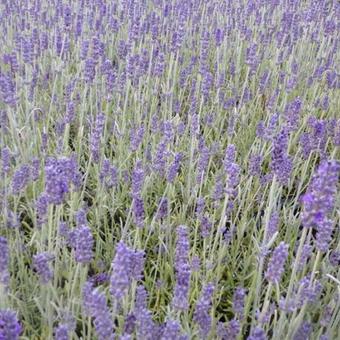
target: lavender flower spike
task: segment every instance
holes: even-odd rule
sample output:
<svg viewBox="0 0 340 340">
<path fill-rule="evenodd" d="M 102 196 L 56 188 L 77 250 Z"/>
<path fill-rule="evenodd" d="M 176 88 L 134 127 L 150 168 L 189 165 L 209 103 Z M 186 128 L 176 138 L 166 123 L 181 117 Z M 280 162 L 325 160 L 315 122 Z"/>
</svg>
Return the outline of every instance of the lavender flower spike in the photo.
<svg viewBox="0 0 340 340">
<path fill-rule="evenodd" d="M 277 283 L 279 282 L 284 271 L 284 268 L 285 262 L 288 256 L 288 245 L 283 242 L 281 242 L 273 252 L 273 254 L 268 265 L 267 272 L 266 270 L 265 276 L 268 281 L 272 283 Z"/>
</svg>

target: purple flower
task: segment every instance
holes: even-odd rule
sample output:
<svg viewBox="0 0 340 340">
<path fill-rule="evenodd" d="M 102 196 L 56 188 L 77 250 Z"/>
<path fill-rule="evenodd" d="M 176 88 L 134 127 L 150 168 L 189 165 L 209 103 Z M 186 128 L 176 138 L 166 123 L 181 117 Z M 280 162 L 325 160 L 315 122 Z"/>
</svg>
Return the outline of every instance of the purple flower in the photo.
<svg viewBox="0 0 340 340">
<path fill-rule="evenodd" d="M 265 227 L 267 228 L 266 232 L 266 237 L 268 241 L 272 238 L 273 235 L 277 232 L 279 223 L 279 215 L 275 210 L 270 216 L 268 223 L 269 224 Z"/>
<path fill-rule="evenodd" d="M 2 171 L 4 174 L 8 174 L 10 170 L 11 162 L 11 156 L 10 149 L 7 147 L 5 147 L 1 149 L 1 155 L 2 167 Z"/>
<path fill-rule="evenodd" d="M 132 203 L 134 220 L 136 224 L 139 228 L 142 228 L 144 225 L 145 214 L 144 207 L 144 203 L 142 198 L 138 197 L 134 197 Z"/>
<path fill-rule="evenodd" d="M 100 147 L 101 137 L 103 133 L 105 125 L 105 122 L 106 118 L 104 114 L 98 114 L 96 117 L 95 123 L 92 129 L 90 140 L 90 149 L 93 160 L 93 161 L 98 162 L 100 158 Z"/>
<path fill-rule="evenodd" d="M 167 177 L 167 181 L 172 184 L 180 168 L 180 164 L 183 158 L 183 155 L 180 153 L 176 153 L 173 161 L 169 167 Z"/>
<path fill-rule="evenodd" d="M 163 330 L 162 329 L 162 333 L 161 340 L 183 340 L 187 338 L 181 334 L 181 327 L 179 322 L 174 320 L 170 320 L 172 319 L 168 320 L 167 321 Z"/>
<path fill-rule="evenodd" d="M 73 245 L 75 249 L 75 258 L 77 262 L 85 264 L 90 263 L 93 257 L 93 249 L 94 241 L 93 236 L 91 230 L 88 226 L 84 225 L 79 227 L 74 230 L 74 238 L 75 244 Z"/>
<path fill-rule="evenodd" d="M 255 327 L 257 328 L 253 329 L 250 335 L 247 340 L 266 340 L 267 338 L 265 333 L 264 330 L 259 327 Z"/>
<path fill-rule="evenodd" d="M 138 251 L 136 252 L 128 247 L 121 241 L 116 245 L 116 253 L 112 263 L 112 272 L 110 282 L 110 292 L 116 300 L 121 300 L 125 295 L 130 286 L 132 279 L 140 280 L 140 273 L 142 272 L 144 264 L 144 252 Z"/>
<path fill-rule="evenodd" d="M 266 279 L 270 282 L 274 283 L 278 283 L 279 282 L 284 271 L 284 267 L 286 260 L 288 256 L 288 245 L 283 242 L 281 242 L 275 249 L 269 262 L 267 270 L 265 274 Z"/>
<path fill-rule="evenodd" d="M 293 337 L 293 340 L 308 340 L 311 334 L 312 330 L 312 325 L 309 323 L 305 321 L 304 321 L 299 328 L 295 333 Z"/>
<path fill-rule="evenodd" d="M 141 193 L 144 181 L 145 174 L 143 169 L 141 161 L 137 161 L 134 168 L 132 175 L 131 193 L 132 197 L 139 197 Z"/>
<path fill-rule="evenodd" d="M 6 238 L 0 236 L 0 284 L 2 284 L 7 285 L 9 281 L 9 274 L 8 270 L 9 262 L 9 253 L 8 242 Z"/>
<path fill-rule="evenodd" d="M 130 147 L 133 152 L 134 152 L 137 150 L 143 139 L 145 130 L 144 125 L 141 125 L 138 129 L 134 129 L 131 131 L 130 138 Z"/>
<path fill-rule="evenodd" d="M 10 310 L 2 310 L 4 309 L 0 310 L 0 339 L 9 340 L 15 340 L 19 339 L 19 336 L 22 330 L 22 328 L 17 318 L 16 313 Z"/>
<path fill-rule="evenodd" d="M 288 143 L 288 133 L 287 129 L 283 128 L 279 133 L 273 140 L 273 145 L 271 161 L 271 168 L 273 173 L 277 178 L 280 184 L 287 185 L 289 180 L 292 169 L 292 162 L 291 158 L 287 155 Z"/>
<path fill-rule="evenodd" d="M 244 315 L 244 302 L 246 294 L 246 292 L 244 288 L 240 287 L 236 288 L 236 289 L 234 293 L 233 300 L 233 311 L 239 320 L 242 320 Z"/>
<path fill-rule="evenodd" d="M 236 339 L 241 329 L 240 322 L 240 321 L 234 318 L 228 322 L 226 329 L 226 339 L 228 340 L 232 340 Z"/>
<path fill-rule="evenodd" d="M 43 194 L 41 194 L 38 198 L 36 202 L 36 207 L 38 223 L 39 225 L 45 222 L 47 217 L 48 209 L 48 199 L 47 195 Z"/>
<path fill-rule="evenodd" d="M 97 289 L 93 289 L 92 284 L 87 282 L 83 288 L 83 305 L 85 309 L 86 314 L 94 318 L 94 324 L 97 335 L 99 340 L 114 340 L 114 333 L 112 317 L 108 306 L 105 294 Z"/>
<path fill-rule="evenodd" d="M 69 340 L 70 338 L 68 326 L 64 324 L 60 324 L 55 330 L 54 340 Z"/>
<path fill-rule="evenodd" d="M 154 171 L 159 175 L 161 176 L 164 174 L 166 166 L 167 158 L 167 144 L 165 140 L 161 140 L 157 147 L 157 148 L 153 162 L 152 166 Z"/>
<path fill-rule="evenodd" d="M 168 213 L 168 199 L 165 197 L 164 197 L 160 199 L 159 202 L 157 210 L 157 219 L 162 219 L 166 217 L 167 217 Z"/>
<path fill-rule="evenodd" d="M 303 270 L 306 263 L 310 256 L 311 256 L 313 247 L 311 245 L 305 244 L 304 244 L 302 250 L 298 265 L 298 270 L 301 271 Z"/>
<path fill-rule="evenodd" d="M 211 328 L 211 324 L 210 307 L 213 294 L 214 290 L 214 287 L 212 283 L 208 283 L 203 287 L 201 296 L 197 302 L 194 314 L 194 321 L 199 325 L 200 333 L 202 338 L 207 338 Z"/>
<path fill-rule="evenodd" d="M 19 194 L 27 185 L 30 179 L 30 172 L 31 174 L 30 167 L 25 164 L 15 171 L 13 176 L 12 183 L 12 189 L 14 194 Z"/>
<path fill-rule="evenodd" d="M 254 176 L 258 176 L 258 178 L 261 174 L 261 167 L 263 159 L 264 158 L 260 155 L 256 154 L 252 154 L 249 159 L 249 170 L 248 170 L 250 175 L 256 177 Z"/>
<path fill-rule="evenodd" d="M 181 225 L 177 229 L 177 235 L 176 252 L 175 259 L 176 281 L 172 303 L 173 307 L 178 310 L 187 310 L 189 306 L 188 300 L 188 296 L 190 285 L 190 266 L 188 258 L 189 255 L 190 245 L 188 237 L 188 231 L 186 226 Z"/>
<path fill-rule="evenodd" d="M 53 279 L 53 273 L 50 267 L 49 262 L 53 260 L 54 256 L 53 255 L 48 253 L 49 252 L 43 252 L 33 256 L 33 264 L 34 268 L 39 276 L 40 279 L 43 284 L 46 284 Z"/>
<path fill-rule="evenodd" d="M 69 191 L 71 182 L 77 188 L 80 184 L 80 176 L 77 165 L 74 158 L 63 158 L 57 159 L 53 158 L 49 158 L 46 162 L 45 169 L 45 190 L 47 197 L 49 203 L 58 205 L 64 203 L 62 202 L 66 199 L 66 195 Z"/>
<path fill-rule="evenodd" d="M 135 338 L 139 339 L 143 339 L 150 340 L 157 338 L 158 328 L 152 319 L 152 317 L 151 312 L 147 309 L 142 309 L 136 316 L 137 321 L 136 323 L 137 333 L 136 331 L 137 337 Z"/>
<path fill-rule="evenodd" d="M 328 249 L 331 238 L 333 224 L 329 217 L 333 210 L 334 209 L 340 169 L 340 163 L 333 161 L 324 161 L 319 166 L 313 177 L 305 195 L 303 196 L 302 200 L 303 204 L 302 219 L 303 226 L 308 228 L 313 227 L 318 231 L 317 238 L 317 246 L 320 251 L 325 251 Z"/>
</svg>

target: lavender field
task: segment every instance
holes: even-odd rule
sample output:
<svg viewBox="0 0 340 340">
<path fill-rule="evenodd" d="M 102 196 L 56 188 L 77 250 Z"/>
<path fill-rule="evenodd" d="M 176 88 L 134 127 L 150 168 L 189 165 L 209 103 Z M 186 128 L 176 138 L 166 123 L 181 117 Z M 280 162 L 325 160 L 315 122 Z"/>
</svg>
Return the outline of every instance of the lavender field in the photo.
<svg viewBox="0 0 340 340">
<path fill-rule="evenodd" d="M 31 339 L 137 340 L 242 339 L 340 340 L 340 1 L 333 0 L 0 0 L 0 340 Z"/>
</svg>

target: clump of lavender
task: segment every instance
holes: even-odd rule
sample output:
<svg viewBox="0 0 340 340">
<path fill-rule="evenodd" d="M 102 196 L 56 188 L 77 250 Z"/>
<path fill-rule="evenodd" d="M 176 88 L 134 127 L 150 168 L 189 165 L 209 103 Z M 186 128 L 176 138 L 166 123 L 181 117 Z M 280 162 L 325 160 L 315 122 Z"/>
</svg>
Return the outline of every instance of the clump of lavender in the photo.
<svg viewBox="0 0 340 340">
<path fill-rule="evenodd" d="M 175 259 L 176 281 L 176 285 L 175 285 L 172 303 L 173 307 L 178 310 L 188 310 L 188 296 L 190 285 L 190 272 L 189 255 L 190 245 L 188 237 L 188 231 L 186 226 L 180 225 L 177 229 L 177 235 L 176 252 Z"/>
<path fill-rule="evenodd" d="M 199 325 L 200 333 L 202 338 L 206 338 L 208 335 L 210 331 L 211 327 L 211 317 L 209 313 L 210 311 L 211 302 L 214 290 L 214 286 L 212 283 L 208 283 L 203 287 L 201 296 L 197 302 L 194 314 L 194 321 Z"/>
<path fill-rule="evenodd" d="M 72 183 L 76 189 L 80 184 L 80 176 L 76 162 L 74 158 L 62 158 L 58 159 L 54 158 L 47 158 L 45 166 L 45 192 L 49 203 L 58 205 L 63 203 L 66 198 L 67 192 L 68 194 Z"/>
<path fill-rule="evenodd" d="M 121 240 L 116 246 L 116 253 L 112 263 L 112 272 L 110 282 L 110 292 L 114 298 L 118 300 L 122 299 L 126 293 L 130 286 L 132 279 L 139 280 L 144 264 L 144 252 L 140 251 L 135 251 L 126 246 Z"/>
<path fill-rule="evenodd" d="M 302 221 L 304 227 L 309 228 L 314 228 L 317 230 L 316 243 L 316 247 L 323 252 L 327 251 L 332 238 L 333 222 L 330 218 L 335 205 L 337 187 L 340 171 L 340 163 L 333 161 L 323 161 L 319 166 L 306 193 L 302 199 L 303 204 Z"/>
<path fill-rule="evenodd" d="M 112 319 L 110 311 L 107 302 L 105 294 L 98 289 L 94 289 L 91 283 L 86 282 L 83 288 L 83 305 L 85 309 L 86 313 L 94 319 L 94 324 L 96 332 L 98 339 L 103 340 L 114 340 L 114 328 Z"/>
<path fill-rule="evenodd" d="M 54 259 L 53 255 L 47 252 L 43 252 L 33 256 L 33 265 L 35 270 L 39 276 L 40 280 L 43 284 L 46 284 L 53 279 L 53 273 L 50 267 L 50 262 Z"/>
<path fill-rule="evenodd" d="M 324 161 L 319 166 L 313 177 L 306 193 L 302 198 L 303 205 L 302 220 L 303 226 L 307 228 L 313 227 L 317 229 L 320 222 L 324 221 L 332 212 L 334 208 L 340 169 L 340 164 L 335 161 Z"/>
<path fill-rule="evenodd" d="M 162 333 L 161 340 L 171 340 L 173 339 L 184 340 L 189 338 L 181 334 L 181 327 L 179 322 L 175 320 L 170 319 L 168 320 L 167 320 L 164 328 L 162 331 Z"/>
<path fill-rule="evenodd" d="M 147 305 L 148 294 L 143 285 L 137 286 L 134 313 L 135 318 L 131 320 L 132 324 L 129 326 L 132 328 L 136 328 L 137 337 L 144 339 L 151 339 L 158 336 L 159 331 L 159 327 L 156 325 L 152 319 L 152 313 L 148 310 Z M 133 330 L 131 328 L 131 334 Z"/>
<path fill-rule="evenodd" d="M 22 328 L 18 320 L 15 312 L 11 310 L 7 310 L 1 309 L 0 312 L 0 339 L 9 340 L 14 340 L 19 339 L 20 333 L 21 335 Z"/>
<path fill-rule="evenodd" d="M 268 281 L 275 284 L 279 282 L 284 271 L 284 267 L 286 260 L 288 256 L 288 245 L 283 242 L 281 242 L 274 250 L 266 271 L 265 276 Z"/>
</svg>

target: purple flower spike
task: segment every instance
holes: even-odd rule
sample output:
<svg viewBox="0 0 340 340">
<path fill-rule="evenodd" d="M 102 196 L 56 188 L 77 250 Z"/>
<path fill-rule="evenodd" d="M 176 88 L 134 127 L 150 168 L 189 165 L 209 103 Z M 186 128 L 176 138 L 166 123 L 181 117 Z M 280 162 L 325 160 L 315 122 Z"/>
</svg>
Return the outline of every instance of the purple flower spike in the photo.
<svg viewBox="0 0 340 340">
<path fill-rule="evenodd" d="M 251 334 L 248 338 L 248 340 L 266 340 L 267 338 L 265 333 L 264 330 L 259 327 L 256 327 L 251 333 Z"/>
<path fill-rule="evenodd" d="M 42 283 L 47 284 L 53 277 L 53 273 L 51 269 L 50 270 L 49 262 L 53 260 L 54 256 L 53 255 L 46 252 L 43 252 L 33 256 L 33 264 L 35 269 L 39 276 Z"/>
<path fill-rule="evenodd" d="M 203 291 L 201 296 L 196 305 L 196 308 L 194 314 L 194 321 L 199 325 L 200 333 L 202 338 L 207 338 L 211 328 L 211 316 L 209 315 L 211 302 L 214 290 L 214 287 L 212 283 L 208 283 L 203 289 Z"/>
<path fill-rule="evenodd" d="M 284 271 L 284 267 L 286 260 L 288 256 L 288 245 L 283 242 L 281 242 L 273 252 L 273 254 L 268 265 L 267 272 L 266 270 L 265 276 L 269 282 L 275 283 L 279 282 Z"/>
<path fill-rule="evenodd" d="M 93 257 L 93 247 L 94 241 L 93 236 L 91 230 L 88 226 L 81 226 L 76 229 L 75 230 L 75 245 L 74 243 L 75 251 L 75 258 L 77 262 L 85 264 L 90 263 Z"/>
<path fill-rule="evenodd" d="M 116 253 L 112 265 L 112 273 L 110 281 L 110 293 L 118 300 L 122 299 L 125 295 L 130 286 L 132 279 L 139 280 L 144 264 L 144 252 L 140 251 L 135 251 L 129 248 L 121 241 L 117 244 L 116 249 Z"/>
<path fill-rule="evenodd" d="M 15 340 L 19 339 L 19 336 L 22 330 L 22 328 L 17 318 L 16 313 L 10 310 L 0 310 L 0 339 L 9 340 Z"/>
<path fill-rule="evenodd" d="M 177 229 L 177 234 L 176 255 L 175 259 L 176 279 L 177 279 L 174 291 L 174 294 L 172 303 L 174 308 L 178 310 L 187 310 L 189 306 L 188 301 L 188 296 L 190 285 L 190 266 L 188 257 L 189 255 L 190 246 L 188 236 L 188 231 L 186 226 L 181 225 Z"/>
<path fill-rule="evenodd" d="M 8 243 L 6 238 L 0 236 L 0 284 L 2 284 L 7 285 L 9 280 L 9 274 L 8 270 L 9 262 L 9 250 Z"/>
<path fill-rule="evenodd" d="M 237 287 L 234 293 L 233 300 L 233 310 L 237 317 L 241 320 L 243 319 L 244 306 L 244 302 L 246 294 L 246 292 L 244 288 L 241 287 Z"/>
</svg>

